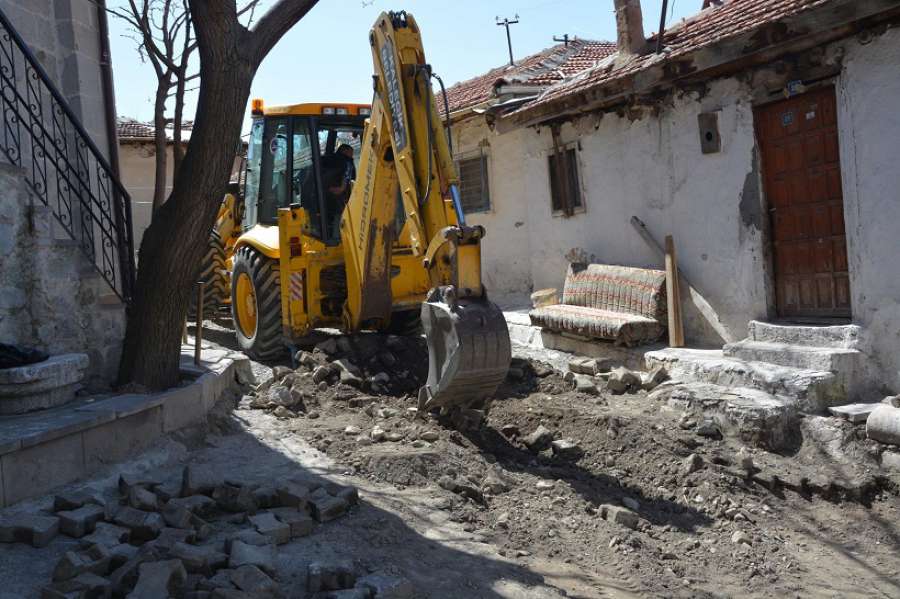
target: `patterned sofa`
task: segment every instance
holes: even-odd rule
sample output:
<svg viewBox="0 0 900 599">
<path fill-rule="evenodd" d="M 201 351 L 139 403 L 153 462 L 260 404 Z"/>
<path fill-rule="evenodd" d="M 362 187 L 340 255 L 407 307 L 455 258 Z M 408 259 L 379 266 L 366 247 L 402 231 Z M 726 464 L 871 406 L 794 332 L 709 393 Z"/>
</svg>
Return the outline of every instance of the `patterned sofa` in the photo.
<svg viewBox="0 0 900 599">
<path fill-rule="evenodd" d="M 633 346 L 658 340 L 666 330 L 665 271 L 597 264 L 583 265 L 570 265 L 565 282 L 562 303 L 534 309 L 530 313 L 532 324 L 557 332 L 569 333 L 589 338 L 611 340 L 617 345 Z"/>
</svg>

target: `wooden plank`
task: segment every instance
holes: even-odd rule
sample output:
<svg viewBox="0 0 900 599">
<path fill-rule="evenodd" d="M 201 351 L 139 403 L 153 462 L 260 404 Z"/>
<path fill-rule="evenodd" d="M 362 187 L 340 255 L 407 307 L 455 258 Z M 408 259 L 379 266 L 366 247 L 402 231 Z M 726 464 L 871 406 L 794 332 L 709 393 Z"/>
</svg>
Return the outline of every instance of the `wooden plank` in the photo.
<svg viewBox="0 0 900 599">
<path fill-rule="evenodd" d="M 703 295 L 691 282 L 681 266 L 677 267 L 679 283 L 684 285 L 690 301 L 696 308 L 712 329 L 717 333 L 724 343 L 731 343 L 737 340 L 729 331 L 718 315 L 716 311 Z M 631 224 L 650 247 L 657 252 L 663 260 L 665 256 L 665 249 L 653 235 L 642 220 L 636 216 L 632 216 L 630 220 Z"/>
<path fill-rule="evenodd" d="M 669 343 L 670 347 L 684 347 L 684 337 L 678 277 L 677 260 L 673 237 L 668 234 L 665 238 L 665 263 L 667 294 L 667 308 Z"/>
</svg>

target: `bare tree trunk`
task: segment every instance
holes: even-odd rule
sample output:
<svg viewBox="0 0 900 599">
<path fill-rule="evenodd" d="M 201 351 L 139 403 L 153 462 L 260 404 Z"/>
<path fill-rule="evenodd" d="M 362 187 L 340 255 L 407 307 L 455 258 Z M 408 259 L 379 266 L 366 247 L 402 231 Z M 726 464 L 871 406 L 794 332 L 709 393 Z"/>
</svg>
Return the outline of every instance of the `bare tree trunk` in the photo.
<svg viewBox="0 0 900 599">
<path fill-rule="evenodd" d="M 182 72 L 177 77 L 174 112 L 173 117 L 173 182 L 179 171 L 184 155 L 184 149 L 182 145 L 182 135 L 185 83 L 184 77 L 186 73 Z"/>
<path fill-rule="evenodd" d="M 140 263 L 133 303 L 129 308 L 126 335 L 119 373 L 121 382 L 134 381 L 152 389 L 171 387 L 178 382 L 182 324 L 197 269 L 231 172 L 253 77 L 261 61 L 282 35 L 316 4 L 316 0 L 278 0 L 257 23 L 252 32 L 239 23 L 234 0 L 191 0 L 190 7 L 201 61 L 198 106 L 193 130 L 187 151 L 175 178 L 172 192 L 144 234 L 140 250 Z"/>
<path fill-rule="evenodd" d="M 166 200 L 167 164 L 167 143 L 165 127 L 165 103 L 169 88 L 160 80 L 155 98 L 154 113 L 154 123 L 155 131 L 154 136 L 155 154 L 155 177 L 153 201 L 152 207 L 154 216 Z"/>
</svg>

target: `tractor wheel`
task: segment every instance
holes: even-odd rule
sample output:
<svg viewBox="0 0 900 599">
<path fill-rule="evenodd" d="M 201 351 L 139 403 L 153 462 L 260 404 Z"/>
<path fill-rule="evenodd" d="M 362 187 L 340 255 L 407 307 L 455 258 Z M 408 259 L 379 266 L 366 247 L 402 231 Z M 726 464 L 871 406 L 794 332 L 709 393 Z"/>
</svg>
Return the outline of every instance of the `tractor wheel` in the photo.
<svg viewBox="0 0 900 599">
<path fill-rule="evenodd" d="M 203 313 L 204 318 L 213 317 L 224 303 L 228 295 L 227 266 L 224 245 L 218 233 L 214 230 L 210 236 L 208 249 L 201 263 L 200 271 L 195 280 L 205 282 Z M 188 315 L 189 319 L 196 319 L 196 311 L 197 291 L 195 286 L 191 293 Z"/>
<path fill-rule="evenodd" d="M 282 323 L 279 270 L 277 261 L 270 259 L 251 247 L 245 246 L 236 251 L 232 275 L 232 299 L 231 304 L 234 327 L 239 345 L 244 353 L 256 360 L 265 360 L 279 357 L 285 350 L 282 335 Z"/>
<path fill-rule="evenodd" d="M 391 317 L 391 321 L 386 331 L 387 333 L 403 336 L 417 336 L 423 333 L 421 318 L 421 313 L 419 309 L 407 310 L 394 312 Z"/>
</svg>

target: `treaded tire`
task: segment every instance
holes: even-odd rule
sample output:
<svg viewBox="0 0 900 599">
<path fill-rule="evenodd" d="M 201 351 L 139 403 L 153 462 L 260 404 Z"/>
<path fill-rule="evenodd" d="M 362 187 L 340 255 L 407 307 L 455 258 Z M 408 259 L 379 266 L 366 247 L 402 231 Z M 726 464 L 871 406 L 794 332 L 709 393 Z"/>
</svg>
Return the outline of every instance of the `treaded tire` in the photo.
<svg viewBox="0 0 900 599">
<path fill-rule="evenodd" d="M 249 246 L 244 246 L 236 251 L 232 274 L 231 307 L 236 337 L 241 350 L 251 358 L 262 361 L 279 357 L 286 351 L 282 336 L 282 323 L 279 268 L 278 263 Z M 238 280 L 244 272 L 250 278 L 256 300 L 256 327 L 253 336 L 247 336 L 242 330 L 238 315 Z"/>
<path fill-rule="evenodd" d="M 421 314 L 421 309 L 416 309 L 412 310 L 405 310 L 392 313 L 390 325 L 387 328 L 386 332 L 392 334 L 403 336 L 416 336 L 421 335 L 424 331 L 422 327 Z"/>
<path fill-rule="evenodd" d="M 228 294 L 227 268 L 224 245 L 218 232 L 214 231 L 210 234 L 208 250 L 201 263 L 200 271 L 195 280 L 205 282 L 203 313 L 204 318 L 209 318 L 215 316 L 219 309 L 223 305 Z M 193 286 L 190 301 L 188 315 L 189 319 L 196 319 L 197 288 Z"/>
</svg>

